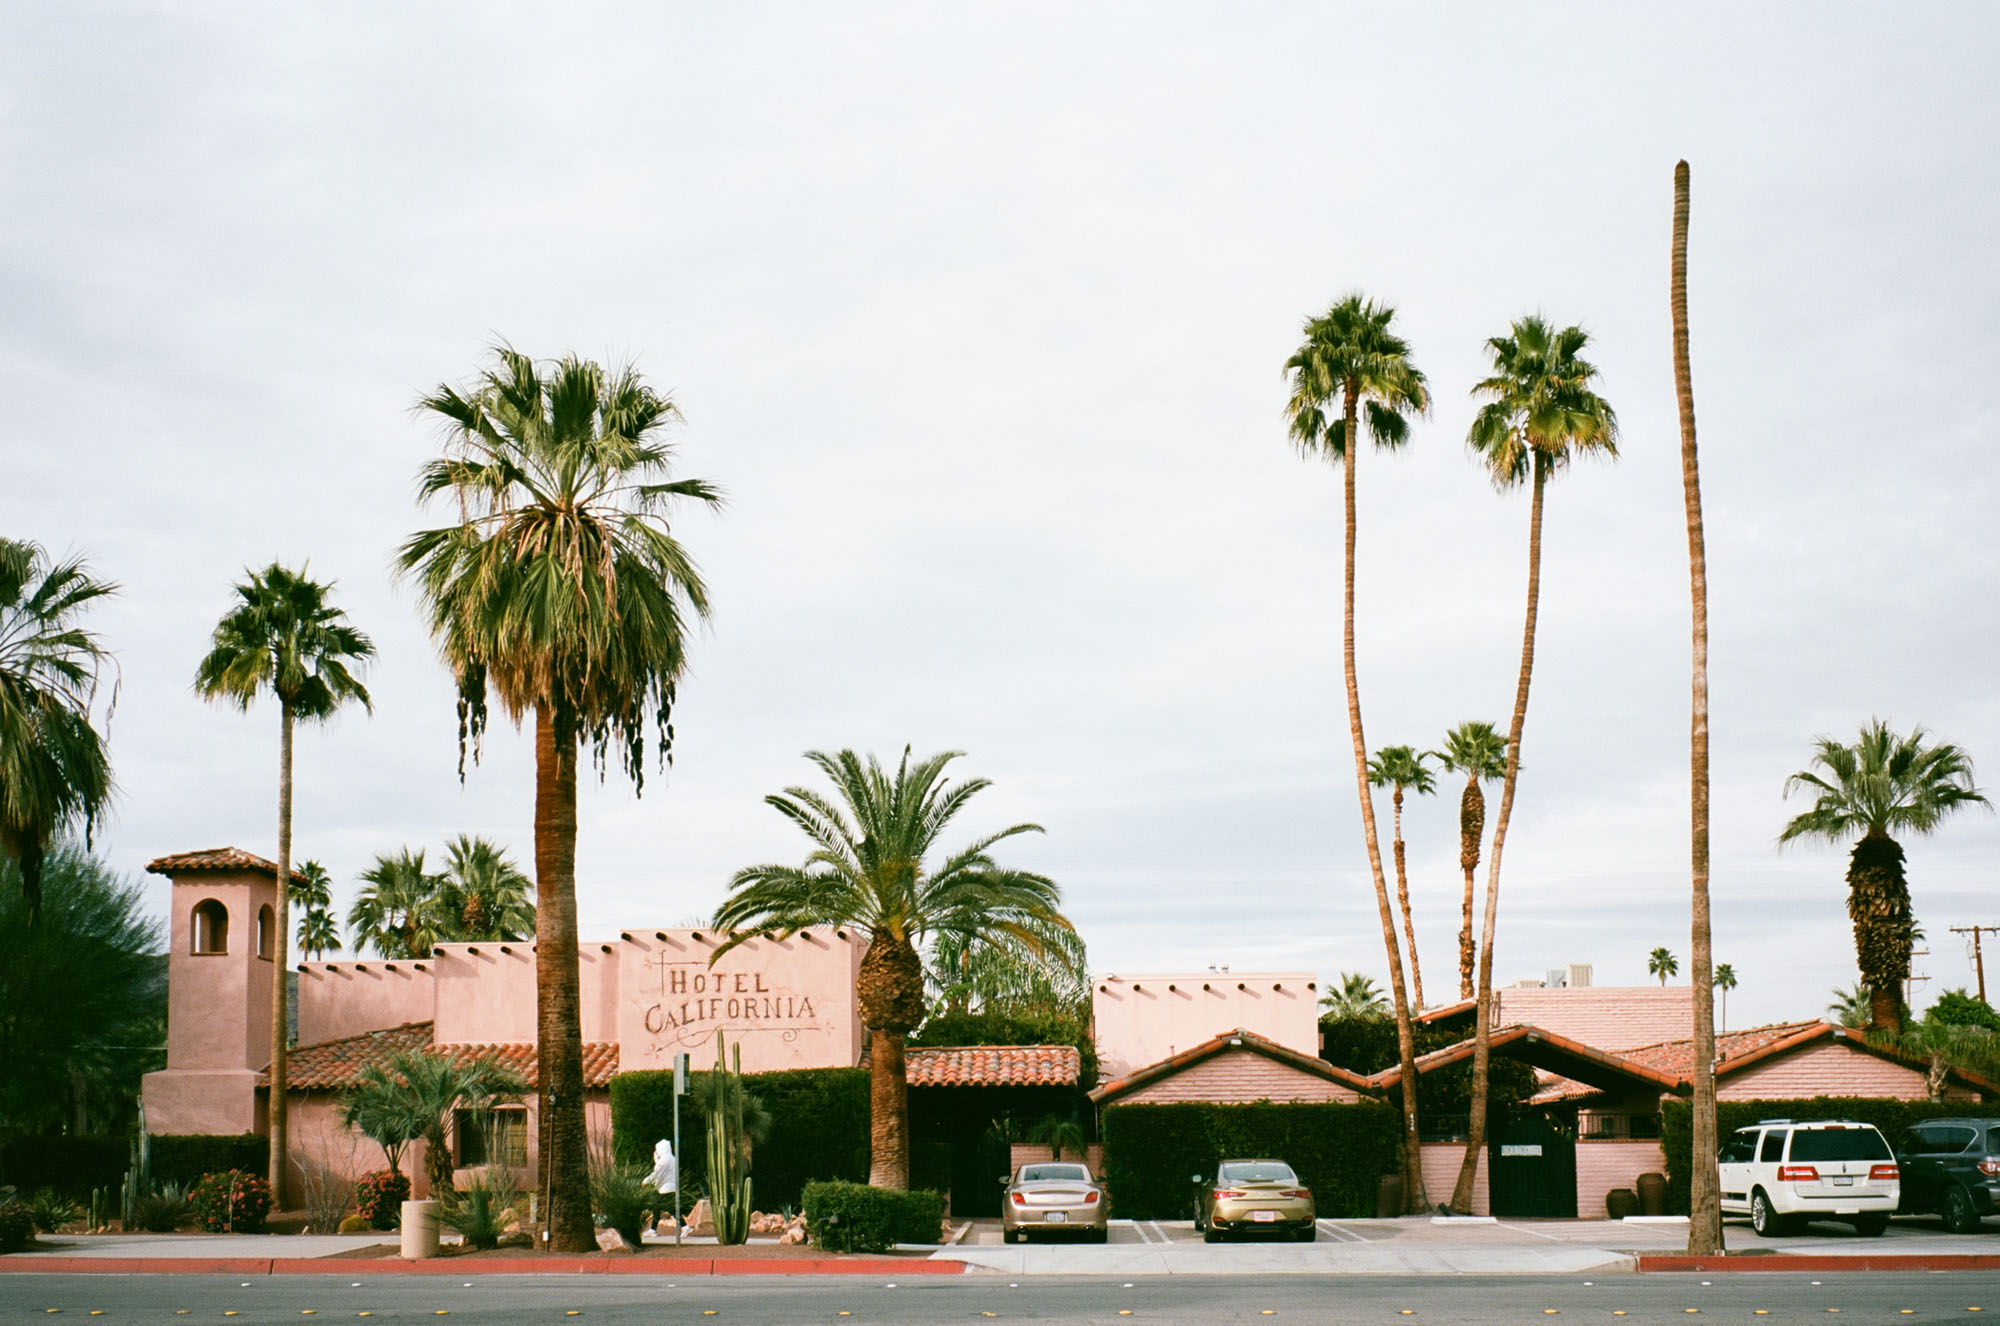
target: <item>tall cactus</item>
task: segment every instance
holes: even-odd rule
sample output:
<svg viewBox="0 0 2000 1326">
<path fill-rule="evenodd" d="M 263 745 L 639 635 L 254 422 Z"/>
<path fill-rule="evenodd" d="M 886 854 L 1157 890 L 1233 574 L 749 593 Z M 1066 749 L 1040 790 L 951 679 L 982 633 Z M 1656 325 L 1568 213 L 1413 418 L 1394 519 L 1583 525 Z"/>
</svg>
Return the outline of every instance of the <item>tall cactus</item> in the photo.
<svg viewBox="0 0 2000 1326">
<path fill-rule="evenodd" d="M 739 1245 L 747 1243 L 751 1210 L 751 1183 L 745 1160 L 740 1044 L 732 1048 L 732 1068 L 724 1068 L 724 1036 L 718 1031 L 715 1085 L 708 1114 L 707 1159 L 707 1187 L 718 1245 Z"/>
</svg>

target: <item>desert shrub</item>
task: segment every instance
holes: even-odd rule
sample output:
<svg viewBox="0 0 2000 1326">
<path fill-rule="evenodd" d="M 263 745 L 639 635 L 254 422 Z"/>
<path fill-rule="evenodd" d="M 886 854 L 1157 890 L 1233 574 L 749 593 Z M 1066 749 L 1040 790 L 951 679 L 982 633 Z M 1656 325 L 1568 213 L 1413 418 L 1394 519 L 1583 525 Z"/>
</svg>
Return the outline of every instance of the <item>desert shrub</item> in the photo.
<svg viewBox="0 0 2000 1326">
<path fill-rule="evenodd" d="M 134 1219 L 141 1229 L 155 1233 L 171 1233 L 194 1217 L 186 1186 L 172 1182 L 160 1184 L 156 1191 L 141 1196 L 134 1202 Z"/>
<path fill-rule="evenodd" d="M 409 1198 L 412 1190 L 409 1178 L 396 1170 L 377 1170 L 364 1175 L 354 1186 L 355 1208 L 373 1229 L 384 1230 L 396 1228 L 399 1222 L 401 1204 Z"/>
<path fill-rule="evenodd" d="M 270 1209 L 271 1197 L 269 1182 L 260 1175 L 234 1169 L 203 1176 L 189 1192 L 188 1199 L 193 1215 L 208 1232 L 260 1232 Z"/>
<path fill-rule="evenodd" d="M 37 1228 L 40 1232 L 53 1233 L 70 1223 L 81 1218 L 82 1213 L 77 1203 L 52 1188 L 45 1187 L 35 1192 L 28 1203 Z"/>
<path fill-rule="evenodd" d="M 444 1193 L 440 1202 L 440 1219 L 445 1226 L 463 1235 L 470 1246 L 476 1249 L 489 1249 L 497 1246 L 519 1194 L 511 1169 L 503 1165 L 489 1165 L 464 1190 Z"/>
<path fill-rule="evenodd" d="M 661 1195 L 647 1180 L 648 1170 L 630 1165 L 622 1165 L 605 1157 L 594 1157 L 590 1173 L 590 1184 L 594 1211 L 604 1227 L 615 1230 L 635 1247 L 639 1246 L 649 1214 L 671 1199 L 671 1195 Z"/>
<path fill-rule="evenodd" d="M 33 1240 L 35 1233 L 35 1223 L 33 1213 L 29 1205 L 14 1198 L 0 1199 L 0 1253 L 13 1252 L 25 1247 Z"/>
<path fill-rule="evenodd" d="M 944 1203 L 940 1193 L 881 1189 L 862 1184 L 833 1181 L 807 1184 L 803 1194 L 807 1234 L 814 1246 L 831 1251 L 885 1251 L 897 1243 L 936 1243 L 940 1236 Z"/>
<path fill-rule="evenodd" d="M 343 1174 L 323 1162 L 308 1160 L 301 1165 L 300 1199 L 307 1215 L 309 1230 L 318 1233 L 330 1233 L 336 1230 L 352 1204 L 354 1189 L 353 1183 Z"/>
</svg>

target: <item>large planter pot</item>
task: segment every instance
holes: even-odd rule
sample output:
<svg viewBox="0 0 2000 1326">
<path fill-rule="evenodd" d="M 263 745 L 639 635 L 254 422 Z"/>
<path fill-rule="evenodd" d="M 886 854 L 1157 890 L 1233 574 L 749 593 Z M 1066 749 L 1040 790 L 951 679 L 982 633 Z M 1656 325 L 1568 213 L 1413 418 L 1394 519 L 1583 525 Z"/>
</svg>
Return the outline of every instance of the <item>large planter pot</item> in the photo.
<svg viewBox="0 0 2000 1326">
<path fill-rule="evenodd" d="M 408 1200 L 401 1204 L 400 1254 L 404 1259 L 415 1260 L 437 1257 L 440 1250 L 440 1226 L 438 1204 L 435 1200 Z"/>
<path fill-rule="evenodd" d="M 1666 1215 L 1667 1191 L 1665 1176 L 1657 1172 L 1649 1172 L 1639 1175 L 1637 1181 L 1637 1192 L 1642 1214 L 1649 1216 Z"/>
<path fill-rule="evenodd" d="M 1376 1213 L 1377 1218 L 1393 1218 L 1404 1214 L 1404 1196 L 1402 1176 L 1396 1173 L 1383 1174 L 1378 1184 L 1377 1208 Z"/>
<path fill-rule="evenodd" d="M 1638 1195 L 1634 1189 L 1627 1188 L 1611 1189 L 1606 1196 L 1607 1215 L 1612 1220 L 1622 1220 L 1639 1212 L 1640 1204 Z"/>
</svg>

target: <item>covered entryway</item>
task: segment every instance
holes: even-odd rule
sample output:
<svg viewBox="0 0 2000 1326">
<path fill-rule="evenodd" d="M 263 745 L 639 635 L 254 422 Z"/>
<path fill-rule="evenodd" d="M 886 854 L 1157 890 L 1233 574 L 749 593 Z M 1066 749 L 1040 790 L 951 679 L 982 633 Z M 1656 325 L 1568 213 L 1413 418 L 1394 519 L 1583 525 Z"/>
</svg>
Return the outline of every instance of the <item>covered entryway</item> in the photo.
<svg viewBox="0 0 2000 1326">
<path fill-rule="evenodd" d="M 1489 1143 L 1490 1200 L 1493 1216 L 1575 1219 L 1577 1215 L 1576 1144 L 1572 1123 L 1546 1111 L 1516 1113 L 1497 1129 Z"/>
</svg>

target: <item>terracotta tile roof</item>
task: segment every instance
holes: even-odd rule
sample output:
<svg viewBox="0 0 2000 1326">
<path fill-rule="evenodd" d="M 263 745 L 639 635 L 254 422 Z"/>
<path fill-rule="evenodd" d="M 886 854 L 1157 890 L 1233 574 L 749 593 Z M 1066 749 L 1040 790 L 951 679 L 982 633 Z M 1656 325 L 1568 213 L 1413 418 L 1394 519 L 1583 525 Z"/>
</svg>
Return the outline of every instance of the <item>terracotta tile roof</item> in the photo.
<svg viewBox="0 0 2000 1326">
<path fill-rule="evenodd" d="M 1034 1046 L 911 1047 L 905 1051 L 905 1076 L 909 1086 L 1069 1086 L 1077 1084 L 1081 1068 L 1080 1052 L 1073 1044 Z"/>
<path fill-rule="evenodd" d="M 521 1074 L 533 1087 L 537 1082 L 538 1057 L 533 1043 L 455 1043 L 433 1047 L 433 1022 L 422 1021 L 293 1049 L 288 1061 L 288 1086 L 297 1090 L 340 1090 L 354 1086 L 363 1068 L 398 1051 L 437 1049 L 462 1062 L 488 1056 Z M 618 1070 L 618 1045 L 613 1042 L 584 1042 L 583 1049 L 584 1085 L 595 1088 L 606 1086 Z"/>
<path fill-rule="evenodd" d="M 275 863 L 236 847 L 232 846 L 166 855 L 149 862 L 146 869 L 149 873 L 168 875 L 205 871 L 250 871 L 267 875 L 275 879 L 277 868 Z"/>
<path fill-rule="evenodd" d="M 1104 1105 L 1139 1088 L 1229 1050 L 1249 1050 L 1301 1071 L 1365 1094 L 1371 1091 L 1370 1080 L 1311 1055 L 1307 1055 L 1246 1030 L 1240 1029 L 1223 1033 L 1199 1045 L 1098 1087 L 1088 1094 L 1094 1103 Z"/>
<path fill-rule="evenodd" d="M 1719 1068 L 1736 1069 L 1769 1056 L 1831 1034 L 1834 1027 L 1818 1019 L 1776 1024 L 1716 1035 L 1716 1060 Z M 1626 1051 L 1622 1056 L 1684 1081 L 1692 1077 L 1694 1063 L 1692 1039 L 1677 1039 L 1643 1046 Z"/>
</svg>

